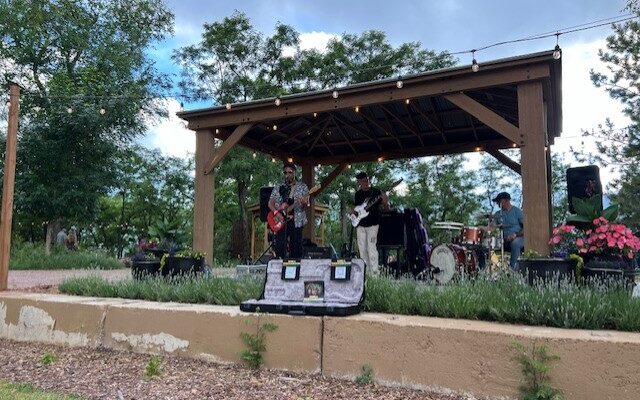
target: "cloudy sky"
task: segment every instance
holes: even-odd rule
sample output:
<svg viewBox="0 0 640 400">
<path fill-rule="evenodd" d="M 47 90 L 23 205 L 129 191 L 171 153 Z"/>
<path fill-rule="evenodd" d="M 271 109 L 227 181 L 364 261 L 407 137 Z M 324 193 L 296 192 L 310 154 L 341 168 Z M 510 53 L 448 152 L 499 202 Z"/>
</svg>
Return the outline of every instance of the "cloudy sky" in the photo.
<svg viewBox="0 0 640 400">
<path fill-rule="evenodd" d="M 177 72 L 170 58 L 172 49 L 199 42 L 203 23 L 218 21 L 232 13 L 236 9 L 247 14 L 256 28 L 270 36 L 277 22 L 291 25 L 300 33 L 304 47 L 322 47 L 330 37 L 346 32 L 357 33 L 372 29 L 383 30 L 393 45 L 416 40 L 431 50 L 456 52 L 477 48 L 499 42 L 552 32 L 624 14 L 625 0 L 585 0 L 581 1 L 559 0 L 518 1 L 498 0 L 473 1 L 465 0 L 399 0 L 391 1 L 369 0 L 325 0 L 321 1 L 289 0 L 241 0 L 231 1 L 165 0 L 176 17 L 176 34 L 152 52 L 160 69 L 167 72 Z M 609 117 L 620 127 L 627 125 L 629 121 L 622 115 L 620 103 L 610 99 L 603 90 L 593 87 L 589 78 L 589 69 L 604 70 L 604 66 L 598 61 L 597 50 L 604 47 L 606 37 L 611 34 L 610 25 L 598 28 L 561 35 L 559 43 L 563 50 L 563 133 L 551 150 L 563 153 L 572 145 L 582 145 L 581 129 L 592 129 Z M 185 130 L 179 119 L 174 116 L 152 128 L 144 143 L 159 148 L 167 154 L 182 156 L 195 149 L 194 133 Z M 499 46 L 476 53 L 477 62 L 553 49 L 556 37 L 544 39 Z M 470 64 L 472 56 L 464 54 L 459 57 L 459 64 Z M 169 103 L 171 112 L 177 111 L 179 106 L 177 100 Z M 611 175 L 605 172 L 602 178 L 605 185 Z M 566 155 L 566 161 L 571 161 L 571 157 Z"/>
</svg>

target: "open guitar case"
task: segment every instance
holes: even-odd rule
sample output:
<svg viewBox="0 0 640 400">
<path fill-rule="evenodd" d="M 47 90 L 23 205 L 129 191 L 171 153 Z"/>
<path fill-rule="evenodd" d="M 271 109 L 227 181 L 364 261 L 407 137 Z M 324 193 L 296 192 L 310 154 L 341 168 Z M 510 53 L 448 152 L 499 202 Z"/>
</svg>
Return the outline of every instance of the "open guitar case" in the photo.
<svg viewBox="0 0 640 400">
<path fill-rule="evenodd" d="M 284 261 L 280 259 L 272 259 L 267 265 L 265 281 L 262 293 L 259 299 L 251 299 L 240 304 L 240 310 L 247 312 L 262 312 L 322 316 L 346 316 L 360 313 L 365 296 L 365 286 L 366 266 L 362 259 L 355 258 L 350 260 L 312 259 L 305 259 L 293 261 Z"/>
</svg>

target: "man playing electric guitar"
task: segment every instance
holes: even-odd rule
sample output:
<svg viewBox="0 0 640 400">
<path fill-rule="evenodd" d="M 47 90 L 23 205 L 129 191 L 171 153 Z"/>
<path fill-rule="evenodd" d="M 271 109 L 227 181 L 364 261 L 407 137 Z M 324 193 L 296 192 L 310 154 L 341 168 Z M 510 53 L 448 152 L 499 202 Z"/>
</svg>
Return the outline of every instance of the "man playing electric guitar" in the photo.
<svg viewBox="0 0 640 400">
<path fill-rule="evenodd" d="M 358 248 L 360 256 L 365 262 L 367 267 L 367 271 L 373 274 L 377 274 L 379 269 L 378 260 L 377 240 L 380 216 L 380 207 L 389 208 L 389 202 L 387 194 L 379 189 L 371 186 L 368 176 L 365 172 L 359 172 L 356 177 L 359 189 L 355 194 L 354 201 L 357 207 L 351 212 L 352 216 L 356 209 L 360 209 L 366 208 L 368 215 L 360 220 L 356 228 Z"/>
<path fill-rule="evenodd" d="M 307 222 L 305 208 L 308 204 L 309 200 L 309 189 L 305 183 L 297 181 L 295 175 L 296 167 L 293 163 L 288 163 L 283 166 L 284 181 L 281 185 L 275 186 L 271 194 L 268 205 L 271 212 L 275 212 L 276 220 L 286 219 L 285 227 L 276 233 L 275 253 L 277 258 L 301 258 L 302 252 L 302 231 Z M 286 209 L 293 205 L 293 215 L 284 215 L 280 211 L 284 204 Z M 288 248 L 291 252 L 286 252 Z"/>
</svg>

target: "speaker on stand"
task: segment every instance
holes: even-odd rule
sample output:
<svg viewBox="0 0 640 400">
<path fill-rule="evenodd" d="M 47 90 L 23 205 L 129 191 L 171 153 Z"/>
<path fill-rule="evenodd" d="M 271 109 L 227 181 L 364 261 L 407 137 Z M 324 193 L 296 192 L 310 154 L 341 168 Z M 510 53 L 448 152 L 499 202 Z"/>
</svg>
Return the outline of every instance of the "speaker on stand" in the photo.
<svg viewBox="0 0 640 400">
<path fill-rule="evenodd" d="M 602 207 L 602 186 L 600 180 L 598 166 L 590 165 L 591 166 L 577 167 L 567 169 L 566 174 L 569 209 L 570 213 L 576 213 L 573 202 L 573 198 L 587 199 L 597 195 L 600 195 L 600 204 Z"/>
</svg>

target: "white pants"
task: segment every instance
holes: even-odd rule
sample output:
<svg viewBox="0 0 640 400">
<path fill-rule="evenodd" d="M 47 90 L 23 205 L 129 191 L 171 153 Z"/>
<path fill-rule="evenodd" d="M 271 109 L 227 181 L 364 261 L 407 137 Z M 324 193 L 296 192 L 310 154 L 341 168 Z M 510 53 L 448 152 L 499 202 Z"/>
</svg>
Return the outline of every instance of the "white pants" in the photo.
<svg viewBox="0 0 640 400">
<path fill-rule="evenodd" d="M 379 269 L 378 261 L 377 240 L 379 225 L 375 225 L 368 227 L 357 227 L 357 240 L 360 258 L 364 259 L 368 273 L 377 274 Z"/>
</svg>

